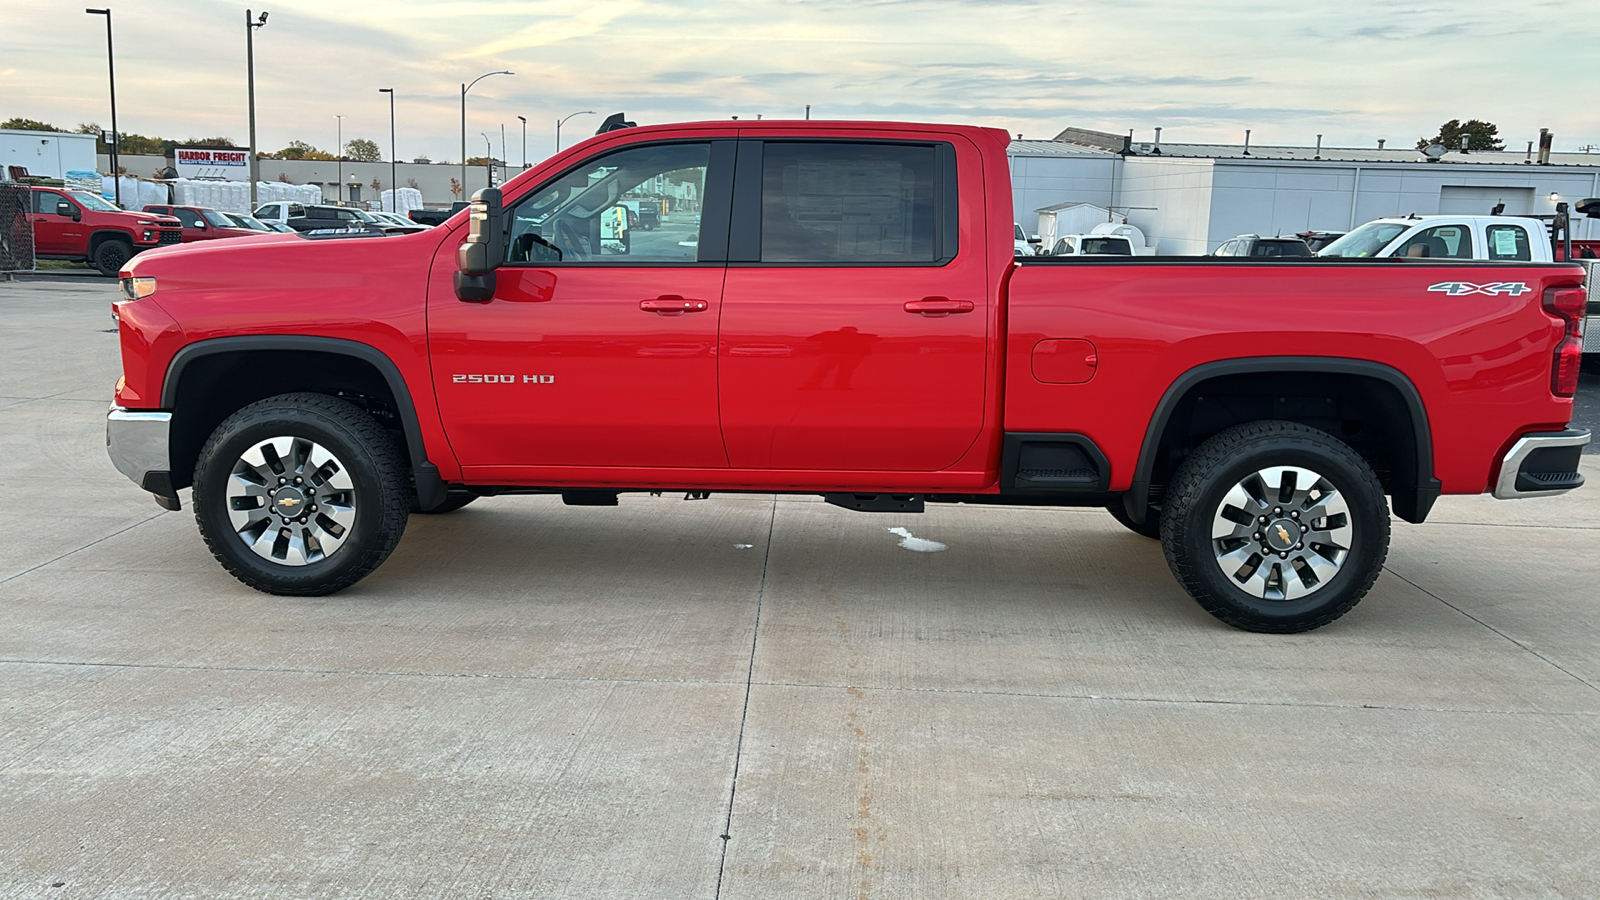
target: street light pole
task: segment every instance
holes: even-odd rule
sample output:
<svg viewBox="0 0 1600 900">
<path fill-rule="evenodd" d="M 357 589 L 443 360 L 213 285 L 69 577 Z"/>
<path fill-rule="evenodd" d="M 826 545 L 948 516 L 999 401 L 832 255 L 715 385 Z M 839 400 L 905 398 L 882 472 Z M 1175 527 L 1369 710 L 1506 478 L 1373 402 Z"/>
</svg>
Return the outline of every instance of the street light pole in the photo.
<svg viewBox="0 0 1600 900">
<path fill-rule="evenodd" d="M 252 21 L 251 10 L 247 9 L 245 19 L 247 30 L 247 67 L 250 165 L 249 174 L 250 187 L 249 191 L 251 211 L 255 209 L 258 201 L 259 163 L 257 156 L 256 131 L 253 67 L 253 30 L 264 26 L 269 15 L 264 10 L 256 21 Z"/>
<path fill-rule="evenodd" d="M 500 160 L 501 165 L 504 167 L 508 167 L 508 156 L 505 144 L 505 126 L 503 122 L 501 125 L 502 153 Z"/>
<path fill-rule="evenodd" d="M 493 75 L 514 75 L 512 71 L 505 70 L 495 72 L 485 73 L 469 83 L 463 83 L 461 89 L 461 183 L 462 199 L 466 199 L 466 177 L 467 173 L 466 158 L 466 97 L 468 92 L 477 82 Z"/>
<path fill-rule="evenodd" d="M 557 121 L 556 126 L 556 152 L 560 151 L 560 134 L 561 126 L 569 119 L 579 115 L 590 114 L 594 114 L 593 111 L 582 111 L 575 112 Z"/>
<path fill-rule="evenodd" d="M 392 88 L 382 88 L 379 92 L 389 94 L 391 117 L 391 211 L 398 213 L 398 193 L 399 187 L 397 179 L 397 150 L 395 144 L 395 117 L 394 92 Z M 381 207 L 381 195 L 380 191 L 380 209 Z"/>
<path fill-rule="evenodd" d="M 99 9 L 85 8 L 87 14 L 104 15 L 106 19 L 108 52 L 108 70 L 110 78 L 111 128 L 113 140 L 109 146 L 110 165 L 114 188 L 114 200 L 120 207 L 120 177 L 119 156 L 120 134 L 117 129 L 114 72 L 114 59 L 112 29 L 112 17 L 110 8 Z"/>
<path fill-rule="evenodd" d="M 517 117 L 522 124 L 522 162 L 521 167 L 524 172 L 528 168 L 527 157 L 526 132 L 527 124 L 527 120 L 524 116 L 518 115 Z"/>
<path fill-rule="evenodd" d="M 492 141 L 486 133 L 479 132 L 485 138 L 486 144 L 486 154 L 485 158 L 486 174 L 486 187 L 493 187 L 493 166 Z"/>
<path fill-rule="evenodd" d="M 337 126 L 337 150 L 336 154 L 338 161 L 338 174 L 337 178 L 339 194 L 337 204 L 342 206 L 344 201 L 344 192 L 342 166 L 343 158 L 342 127 L 342 120 L 345 116 L 336 114 Z"/>
</svg>

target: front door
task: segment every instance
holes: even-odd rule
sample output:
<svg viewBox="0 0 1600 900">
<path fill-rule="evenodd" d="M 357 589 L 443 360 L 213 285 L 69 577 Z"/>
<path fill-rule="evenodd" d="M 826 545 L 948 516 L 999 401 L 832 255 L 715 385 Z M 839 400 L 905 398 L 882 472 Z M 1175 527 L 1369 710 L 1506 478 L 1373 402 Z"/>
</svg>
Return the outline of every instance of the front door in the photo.
<svg viewBox="0 0 1600 900">
<path fill-rule="evenodd" d="M 439 405 L 452 447 L 463 466 L 496 468 L 473 474 L 516 482 L 520 477 L 508 467 L 569 467 L 727 468 L 717 411 L 716 346 L 724 270 L 721 249 L 701 253 L 702 212 L 707 202 L 727 204 L 728 185 L 718 191 L 719 177 L 731 181 L 732 142 L 680 141 L 636 146 L 591 158 L 549 181 L 505 201 L 510 227 L 507 262 L 497 270 L 495 296 L 487 303 L 460 302 L 450 291 L 429 291 L 430 350 Z M 668 211 L 653 231 L 616 227 L 628 214 L 627 199 L 658 199 Z M 726 212 L 719 221 L 726 241 Z"/>
<path fill-rule="evenodd" d="M 71 213 L 78 208 L 64 194 L 52 191 L 34 191 L 35 205 L 34 229 L 35 255 L 62 255 L 83 252 L 83 227 L 80 222 L 73 219 Z"/>
<path fill-rule="evenodd" d="M 980 197 L 962 204 L 957 196 L 958 148 L 949 142 L 741 141 L 729 270 L 723 296 L 720 383 L 723 430 L 733 468 L 929 472 L 951 467 L 967 452 L 983 427 L 989 309 Z M 961 158 L 976 168 L 976 149 L 963 144 Z M 759 191 L 759 206 L 738 200 Z"/>
</svg>

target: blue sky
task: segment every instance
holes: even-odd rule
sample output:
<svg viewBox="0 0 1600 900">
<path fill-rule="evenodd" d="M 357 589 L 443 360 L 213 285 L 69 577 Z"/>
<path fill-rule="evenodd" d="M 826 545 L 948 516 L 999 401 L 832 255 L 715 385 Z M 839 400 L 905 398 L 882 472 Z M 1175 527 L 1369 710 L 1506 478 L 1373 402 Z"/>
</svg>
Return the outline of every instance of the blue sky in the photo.
<svg viewBox="0 0 1600 900">
<path fill-rule="evenodd" d="M 1600 4 L 1590 0 L 1311 3 L 1261 0 L 1120 0 L 1114 3 L 1008 0 L 749 0 L 741 2 L 647 2 L 643 0 L 264 0 L 270 23 L 256 34 L 258 129 L 264 150 L 298 139 L 331 150 L 340 113 L 346 137 L 374 138 L 388 154 L 388 105 L 380 86 L 397 90 L 400 156 L 459 159 L 459 84 L 493 69 L 517 72 L 481 81 L 468 98 L 468 155 L 480 155 L 488 131 L 498 154 L 502 123 L 511 160 L 521 158 L 520 114 L 528 118 L 528 157 L 551 152 L 554 120 L 576 110 L 623 111 L 640 123 L 755 116 L 799 118 L 810 102 L 814 117 L 971 122 L 1045 139 L 1068 125 L 1149 136 L 1156 125 L 1168 141 L 1239 141 L 1248 127 L 1255 143 L 1351 145 L 1408 144 L 1449 118 L 1485 118 L 1498 124 L 1509 147 L 1521 148 L 1544 126 L 1555 131 L 1557 150 L 1600 144 Z M 126 131 L 175 137 L 221 134 L 245 141 L 244 4 L 188 0 L 114 1 L 120 125 Z M 5 0 L 0 6 L 0 119 L 23 115 L 70 127 L 84 121 L 109 124 L 103 21 L 62 0 Z M 563 141 L 592 133 L 600 116 L 579 116 L 563 130 Z"/>
</svg>

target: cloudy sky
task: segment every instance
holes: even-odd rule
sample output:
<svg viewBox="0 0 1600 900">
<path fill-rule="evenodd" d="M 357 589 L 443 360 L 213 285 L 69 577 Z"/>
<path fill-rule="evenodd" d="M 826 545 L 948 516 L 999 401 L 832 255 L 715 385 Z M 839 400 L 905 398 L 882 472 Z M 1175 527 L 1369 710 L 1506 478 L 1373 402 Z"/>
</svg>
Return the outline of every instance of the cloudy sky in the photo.
<svg viewBox="0 0 1600 900">
<path fill-rule="evenodd" d="M 388 105 L 380 86 L 397 90 L 400 156 L 460 159 L 459 85 L 487 71 L 514 70 L 479 83 L 468 98 L 468 155 L 479 155 L 489 131 L 497 154 L 502 123 L 511 160 L 521 155 L 520 114 L 528 119 L 528 156 L 537 160 L 552 151 L 554 119 L 579 110 L 624 111 L 640 124 L 727 117 L 800 118 L 808 102 L 817 118 L 955 121 L 997 126 L 1033 138 L 1048 138 L 1067 125 L 1140 134 L 1162 125 L 1166 141 L 1236 141 L 1251 127 L 1255 143 L 1351 145 L 1412 142 L 1448 118 L 1483 118 L 1497 123 L 1509 147 L 1522 148 L 1541 126 L 1554 130 L 1558 151 L 1600 144 L 1600 3 L 1595 0 L 1339 0 L 1119 0 L 1112 2 L 993 0 L 259 0 L 271 17 L 256 39 L 259 144 L 270 151 L 298 139 L 332 150 L 339 113 L 346 137 L 372 137 L 388 153 Z M 243 143 L 247 136 L 243 3 L 202 0 L 114 0 L 119 123 L 124 131 L 179 138 L 222 134 Z M 109 125 L 103 19 L 66 0 L 0 0 L 0 119 L 22 116 L 71 127 L 85 121 Z M 578 116 L 563 131 L 563 141 L 594 132 L 599 116 Z"/>
</svg>

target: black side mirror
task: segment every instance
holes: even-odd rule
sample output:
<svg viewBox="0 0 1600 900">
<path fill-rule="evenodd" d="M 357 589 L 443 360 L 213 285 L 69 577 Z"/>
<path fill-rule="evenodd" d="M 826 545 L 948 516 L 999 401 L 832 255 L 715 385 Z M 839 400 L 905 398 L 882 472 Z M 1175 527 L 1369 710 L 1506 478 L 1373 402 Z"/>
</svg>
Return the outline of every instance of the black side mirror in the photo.
<svg viewBox="0 0 1600 900">
<path fill-rule="evenodd" d="M 1588 198 L 1577 202 L 1575 209 L 1578 214 L 1591 218 L 1595 218 L 1600 219 L 1600 198 Z"/>
<path fill-rule="evenodd" d="M 505 258 L 505 226 L 502 193 L 498 188 L 485 188 L 474 193 L 470 206 L 469 217 L 469 234 L 458 250 L 458 271 L 454 276 L 454 284 L 458 299 L 464 302 L 487 302 L 493 299 L 496 282 L 494 271 Z"/>
<path fill-rule="evenodd" d="M 62 201 L 57 204 L 56 214 L 69 217 L 76 221 L 81 221 L 81 214 L 75 205 L 68 202 Z"/>
</svg>

